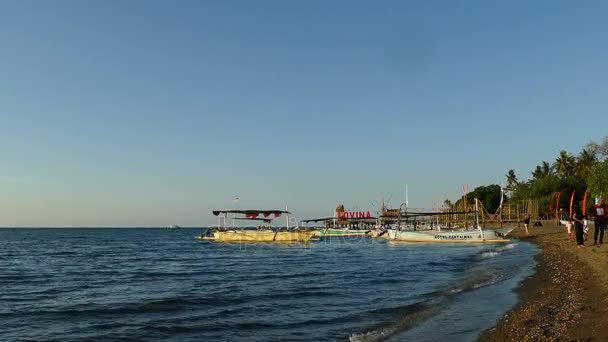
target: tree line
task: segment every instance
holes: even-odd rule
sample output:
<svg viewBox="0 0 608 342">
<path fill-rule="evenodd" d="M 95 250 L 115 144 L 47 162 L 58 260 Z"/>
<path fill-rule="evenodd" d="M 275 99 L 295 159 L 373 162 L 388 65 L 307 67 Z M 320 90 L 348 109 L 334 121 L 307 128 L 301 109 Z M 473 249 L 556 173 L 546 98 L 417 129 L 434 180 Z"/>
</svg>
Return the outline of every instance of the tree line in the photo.
<svg viewBox="0 0 608 342">
<path fill-rule="evenodd" d="M 547 161 L 541 161 L 531 172 L 531 178 L 524 180 L 520 180 L 513 169 L 508 170 L 506 177 L 506 185 L 504 189 L 504 203 L 511 201 L 515 202 L 533 199 L 538 200 L 540 216 L 548 216 L 550 212 L 550 207 L 555 208 L 558 193 L 563 193 L 559 198 L 558 208 L 562 208 L 568 212 L 572 193 L 574 190 L 574 203 L 581 206 L 585 192 L 589 190 L 588 201 L 589 206 L 593 204 L 592 198 L 603 196 L 608 196 L 608 135 L 600 142 L 591 141 L 576 155 L 562 149 L 553 162 Z M 476 187 L 472 192 L 466 195 L 466 201 L 473 204 L 474 198 L 478 198 L 489 212 L 495 212 L 500 206 L 501 186 L 497 184 Z M 465 200 L 463 196 L 453 204 L 448 200 L 444 201 L 443 209 L 451 209 L 458 206 Z"/>
</svg>

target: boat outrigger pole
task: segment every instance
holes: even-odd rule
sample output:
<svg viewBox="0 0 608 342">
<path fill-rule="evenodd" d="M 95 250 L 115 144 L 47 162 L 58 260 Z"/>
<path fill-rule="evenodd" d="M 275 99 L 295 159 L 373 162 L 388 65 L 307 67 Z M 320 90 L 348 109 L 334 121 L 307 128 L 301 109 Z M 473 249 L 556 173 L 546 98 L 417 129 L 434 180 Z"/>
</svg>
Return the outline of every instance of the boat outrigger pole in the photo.
<svg viewBox="0 0 608 342">
<path fill-rule="evenodd" d="M 285 210 L 286 218 L 286 231 L 289 231 L 289 213 L 287 205 Z M 276 239 L 277 235 L 280 230 L 280 227 L 277 227 L 272 241 L 276 241 Z"/>
</svg>

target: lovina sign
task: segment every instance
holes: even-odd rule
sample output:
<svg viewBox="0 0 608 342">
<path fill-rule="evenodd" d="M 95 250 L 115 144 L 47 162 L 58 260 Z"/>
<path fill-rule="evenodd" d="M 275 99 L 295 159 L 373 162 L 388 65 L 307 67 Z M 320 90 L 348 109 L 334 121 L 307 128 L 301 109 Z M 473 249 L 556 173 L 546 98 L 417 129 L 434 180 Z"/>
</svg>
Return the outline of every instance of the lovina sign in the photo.
<svg viewBox="0 0 608 342">
<path fill-rule="evenodd" d="M 371 218 L 371 212 L 369 211 L 366 212 L 362 211 L 338 211 L 337 213 L 338 219 L 349 219 L 347 218 L 355 219 L 353 218 L 362 219 L 366 219 Z"/>
</svg>

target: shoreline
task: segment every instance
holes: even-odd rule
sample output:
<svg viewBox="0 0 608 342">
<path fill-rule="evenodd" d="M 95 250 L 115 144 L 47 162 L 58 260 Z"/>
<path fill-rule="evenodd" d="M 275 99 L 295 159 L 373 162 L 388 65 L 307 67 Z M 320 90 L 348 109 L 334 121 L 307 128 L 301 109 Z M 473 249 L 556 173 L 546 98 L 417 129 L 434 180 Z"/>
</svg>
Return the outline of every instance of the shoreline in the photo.
<svg viewBox="0 0 608 342">
<path fill-rule="evenodd" d="M 479 336 L 478 340 L 491 342 L 504 341 L 540 341 L 571 340 L 598 341 L 608 340 L 608 265 L 608 235 L 604 244 L 599 247 L 593 245 L 593 228 L 590 227 L 589 241 L 585 241 L 585 248 L 579 249 L 573 244 L 569 243 L 564 227 L 556 226 L 554 222 L 543 221 L 543 227 L 530 227 L 531 236 L 526 236 L 523 226 L 512 233 L 512 237 L 537 244 L 542 250 L 535 258 L 537 264 L 535 274 L 525 280 L 517 290 L 519 300 L 518 304 L 498 321 L 496 326 L 485 331 Z"/>
</svg>

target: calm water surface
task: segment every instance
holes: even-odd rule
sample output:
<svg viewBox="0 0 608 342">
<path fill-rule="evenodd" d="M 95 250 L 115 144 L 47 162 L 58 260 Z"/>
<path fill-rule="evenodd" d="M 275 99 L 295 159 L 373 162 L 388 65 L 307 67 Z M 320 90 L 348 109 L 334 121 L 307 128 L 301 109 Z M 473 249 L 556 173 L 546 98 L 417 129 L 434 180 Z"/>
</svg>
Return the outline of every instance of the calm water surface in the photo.
<svg viewBox="0 0 608 342">
<path fill-rule="evenodd" d="M 187 229 L 0 229 L 0 341 L 107 341 L 111 340 L 140 341 L 392 341 L 475 340 L 481 331 L 494 325 L 501 316 L 516 304 L 517 296 L 513 291 L 524 278 L 532 274 L 535 266 L 533 256 L 539 251 L 535 245 L 518 241 L 500 245 L 417 245 L 365 239 L 331 240 L 304 245 L 261 244 L 245 245 L 196 241 L 193 237 L 201 230 Z"/>
</svg>

